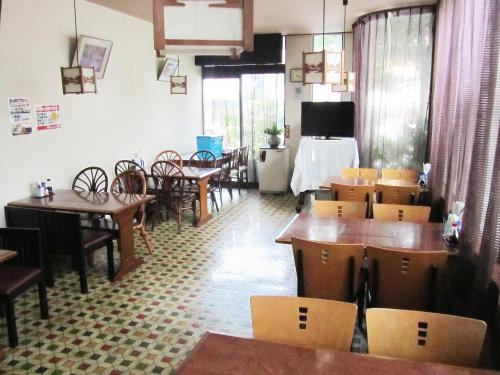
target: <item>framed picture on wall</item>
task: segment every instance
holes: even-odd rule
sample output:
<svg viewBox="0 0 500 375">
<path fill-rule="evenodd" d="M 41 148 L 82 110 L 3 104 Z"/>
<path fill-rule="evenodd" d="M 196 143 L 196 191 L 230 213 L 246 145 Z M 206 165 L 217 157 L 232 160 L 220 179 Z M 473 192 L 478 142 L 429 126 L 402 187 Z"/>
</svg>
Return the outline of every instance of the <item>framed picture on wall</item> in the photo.
<svg viewBox="0 0 500 375">
<path fill-rule="evenodd" d="M 187 94 L 187 76 L 172 76 L 170 77 L 171 87 L 171 94 Z"/>
<path fill-rule="evenodd" d="M 290 69 L 290 82 L 298 82 L 302 83 L 303 79 L 303 70 L 300 68 L 296 68 L 298 69 Z"/>
<path fill-rule="evenodd" d="M 176 71 L 178 67 L 178 60 L 177 60 L 170 58 L 166 58 L 163 68 L 158 78 L 158 81 L 162 81 L 169 82 L 171 77 Z"/>
<path fill-rule="evenodd" d="M 112 41 L 81 35 L 78 40 L 78 48 L 75 52 L 73 60 L 72 66 L 77 66 L 79 62 L 82 67 L 94 67 L 96 79 L 102 79 L 105 73 L 109 58 L 113 43 Z M 78 54 L 78 61 L 77 58 L 77 52 Z"/>
</svg>

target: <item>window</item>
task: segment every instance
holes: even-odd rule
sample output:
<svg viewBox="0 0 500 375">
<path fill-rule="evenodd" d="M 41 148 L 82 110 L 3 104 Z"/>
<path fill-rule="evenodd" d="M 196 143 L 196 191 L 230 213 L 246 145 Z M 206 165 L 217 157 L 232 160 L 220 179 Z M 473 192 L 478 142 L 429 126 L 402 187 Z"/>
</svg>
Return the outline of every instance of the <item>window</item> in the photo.
<svg viewBox="0 0 500 375">
<path fill-rule="evenodd" d="M 332 92 L 331 85 L 327 85 L 313 84 L 313 101 L 317 102 L 328 101 L 338 102 L 341 101 L 341 93 L 337 92 Z M 342 34 L 326 34 L 325 37 L 325 42 L 324 46 L 327 51 L 342 52 Z M 323 35 L 313 35 L 313 52 L 323 51 Z"/>
</svg>

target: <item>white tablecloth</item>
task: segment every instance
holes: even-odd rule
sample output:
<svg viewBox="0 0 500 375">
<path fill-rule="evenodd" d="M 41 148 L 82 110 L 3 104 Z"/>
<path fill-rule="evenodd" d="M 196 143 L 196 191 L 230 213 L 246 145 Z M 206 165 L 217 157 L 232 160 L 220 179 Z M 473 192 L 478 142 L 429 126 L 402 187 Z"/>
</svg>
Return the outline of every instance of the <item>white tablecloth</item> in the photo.
<svg viewBox="0 0 500 375">
<path fill-rule="evenodd" d="M 296 195 L 307 190 L 316 190 L 325 179 L 330 176 L 339 176 L 342 168 L 359 168 L 359 158 L 357 144 L 355 138 L 345 138 L 334 140 L 320 140 L 309 137 L 303 137 L 300 142 L 296 157 L 294 170 L 291 182 L 291 188 L 294 194 Z"/>
</svg>

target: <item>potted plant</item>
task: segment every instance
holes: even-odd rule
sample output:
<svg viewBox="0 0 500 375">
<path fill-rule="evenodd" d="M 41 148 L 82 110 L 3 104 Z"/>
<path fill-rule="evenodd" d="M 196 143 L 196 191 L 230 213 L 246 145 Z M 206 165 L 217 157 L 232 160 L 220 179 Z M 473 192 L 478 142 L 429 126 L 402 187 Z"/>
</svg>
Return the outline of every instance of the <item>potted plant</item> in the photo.
<svg viewBox="0 0 500 375">
<path fill-rule="evenodd" d="M 264 130 L 264 133 L 269 136 L 268 137 L 267 142 L 268 140 L 268 145 L 272 148 L 277 148 L 281 142 L 281 140 L 279 136 L 283 131 L 283 129 L 279 129 L 276 124 L 277 123 L 273 123 L 272 125 Z"/>
</svg>

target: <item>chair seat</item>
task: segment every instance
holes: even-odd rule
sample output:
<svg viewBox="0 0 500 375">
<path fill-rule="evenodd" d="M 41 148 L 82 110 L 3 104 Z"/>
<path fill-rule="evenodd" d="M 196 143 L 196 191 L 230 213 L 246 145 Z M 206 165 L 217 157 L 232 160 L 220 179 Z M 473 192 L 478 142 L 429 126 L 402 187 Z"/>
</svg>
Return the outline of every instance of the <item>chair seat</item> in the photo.
<svg viewBox="0 0 500 375">
<path fill-rule="evenodd" d="M 14 295 L 26 288 L 26 286 L 31 284 L 38 280 L 42 274 L 42 270 L 38 268 L 19 266 L 6 266 L 1 269 L 0 276 L 0 296 Z"/>
<path fill-rule="evenodd" d="M 82 229 L 82 235 L 83 247 L 86 249 L 99 245 L 106 241 L 114 239 L 114 235 L 108 231 L 92 230 Z"/>
</svg>

